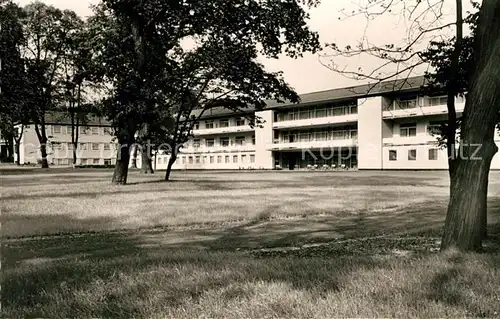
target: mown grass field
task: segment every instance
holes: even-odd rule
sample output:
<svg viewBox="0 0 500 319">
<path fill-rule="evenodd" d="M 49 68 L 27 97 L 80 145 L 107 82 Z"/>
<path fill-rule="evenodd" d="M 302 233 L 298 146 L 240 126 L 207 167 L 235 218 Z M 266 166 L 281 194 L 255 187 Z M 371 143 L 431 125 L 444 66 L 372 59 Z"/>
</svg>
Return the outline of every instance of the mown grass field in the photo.
<svg viewBox="0 0 500 319">
<path fill-rule="evenodd" d="M 244 318 L 335 317 L 458 317 L 498 317 L 500 311 L 500 171 L 490 175 L 489 225 L 490 238 L 483 254 L 438 253 L 440 230 L 445 217 L 448 189 L 447 172 L 174 172 L 172 182 L 162 182 L 162 173 L 146 177 L 132 171 L 127 186 L 110 186 L 111 170 L 55 170 L 48 171 L 2 172 L 0 190 L 2 197 L 2 311 L 5 317 L 108 317 L 179 318 L 208 317 Z"/>
</svg>

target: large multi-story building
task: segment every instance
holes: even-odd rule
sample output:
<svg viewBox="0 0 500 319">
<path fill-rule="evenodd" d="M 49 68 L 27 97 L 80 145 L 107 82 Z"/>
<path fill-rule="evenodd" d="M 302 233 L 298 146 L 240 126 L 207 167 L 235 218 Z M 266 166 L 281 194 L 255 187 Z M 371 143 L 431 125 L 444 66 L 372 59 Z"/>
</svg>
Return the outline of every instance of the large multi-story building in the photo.
<svg viewBox="0 0 500 319">
<path fill-rule="evenodd" d="M 204 116 L 194 129 L 194 136 L 181 151 L 173 169 L 276 169 L 305 169 L 313 167 L 373 169 L 447 169 L 447 151 L 438 146 L 436 137 L 432 133 L 447 117 L 447 96 L 423 96 L 421 88 L 424 83 L 424 77 L 414 77 L 409 79 L 383 82 L 376 85 L 363 85 L 304 94 L 299 104 L 270 102 L 266 108 L 255 113 L 263 122 L 260 127 L 251 128 L 246 117 L 254 111 L 236 114 L 229 111 L 217 110 Z M 159 155 L 156 160 L 157 170 L 166 168 L 169 155 Z M 462 96 L 455 100 L 458 116 L 463 112 L 465 100 Z M 500 169 L 500 155 L 496 154 L 492 164 L 492 169 Z M 500 135 L 496 133 L 496 142 L 500 145 Z"/>
<path fill-rule="evenodd" d="M 376 85 L 362 85 L 311 93 L 302 95 L 300 104 L 269 102 L 265 109 L 256 111 L 250 109 L 240 113 L 217 108 L 208 111 L 195 126 L 193 138 L 182 148 L 173 169 L 302 169 L 319 168 L 396 169 L 447 169 L 447 151 L 437 145 L 437 140 L 433 133 L 447 118 L 447 96 L 423 96 L 421 88 L 425 85 L 423 76 L 409 79 L 383 82 Z M 77 165 L 114 165 L 116 161 L 117 145 L 113 140 L 109 123 L 101 119 L 93 118 L 80 128 Z M 71 125 L 67 119 L 53 116 L 47 120 L 46 130 L 49 137 L 48 156 L 50 164 L 60 166 L 72 165 Z M 34 125 L 25 128 L 20 149 L 22 163 L 36 163 L 40 160 L 39 145 Z M 155 169 L 165 169 L 170 155 L 159 153 L 154 158 Z M 465 104 L 463 96 L 455 100 L 458 117 L 462 114 Z M 500 155 L 496 154 L 492 162 L 492 169 L 500 169 Z M 261 125 L 250 127 L 250 119 L 254 116 L 260 119 Z M 497 132 L 495 139 L 500 147 L 500 136 Z M 140 155 L 137 162 L 140 167 Z"/>
</svg>

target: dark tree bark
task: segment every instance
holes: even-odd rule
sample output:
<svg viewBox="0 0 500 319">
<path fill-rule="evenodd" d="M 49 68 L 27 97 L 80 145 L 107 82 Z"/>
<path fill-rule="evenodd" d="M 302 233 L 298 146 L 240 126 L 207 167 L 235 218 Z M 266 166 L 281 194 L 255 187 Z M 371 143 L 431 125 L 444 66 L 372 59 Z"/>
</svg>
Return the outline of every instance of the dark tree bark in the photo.
<svg viewBox="0 0 500 319">
<path fill-rule="evenodd" d="M 122 135 L 118 138 L 119 142 L 117 153 L 117 156 L 115 168 L 112 180 L 112 183 L 120 185 L 125 185 L 127 182 L 129 163 L 130 165 L 130 147 L 135 143 L 134 135 L 133 131 Z"/>
<path fill-rule="evenodd" d="M 74 105 L 73 103 L 73 108 L 71 113 L 72 131 L 73 156 L 73 168 L 75 168 L 77 161 L 77 153 L 79 136 L 80 120 L 81 104 L 81 84 L 79 84 L 78 87 L 77 100 L 78 105 L 76 117 L 75 119 L 75 115 Z"/>
<path fill-rule="evenodd" d="M 450 192 L 450 197 L 441 247 L 442 251 L 454 247 L 464 251 L 479 251 L 482 247 L 482 240 L 486 234 L 488 178 L 492 159 L 498 149 L 494 141 L 495 127 L 500 107 L 500 70 L 498 66 L 500 62 L 500 0 L 484 0 L 482 4 L 476 41 L 474 73 L 470 82 L 471 84 L 466 103 L 461 130 L 461 143 L 459 149 L 459 156 L 455 162 L 454 171 L 451 177 Z"/>
<path fill-rule="evenodd" d="M 20 143 L 16 141 L 15 146 L 15 151 L 17 155 L 15 161 L 16 161 L 16 165 L 20 166 L 21 165 L 20 160 Z"/>
<path fill-rule="evenodd" d="M 141 173 L 146 174 L 152 174 L 154 173 L 152 165 L 152 151 L 148 144 L 146 145 L 142 145 L 141 150 Z"/>
<path fill-rule="evenodd" d="M 40 150 L 42 159 L 41 160 L 41 167 L 44 168 L 49 168 L 48 162 L 47 151 L 47 142 L 45 139 L 40 145 Z"/>
<path fill-rule="evenodd" d="M 170 179 L 170 178 L 172 167 L 175 162 L 177 158 L 177 155 L 173 153 L 175 153 L 176 152 L 172 152 L 171 157 L 170 157 L 168 162 L 167 167 L 165 178 L 166 181 L 169 181 Z"/>
</svg>

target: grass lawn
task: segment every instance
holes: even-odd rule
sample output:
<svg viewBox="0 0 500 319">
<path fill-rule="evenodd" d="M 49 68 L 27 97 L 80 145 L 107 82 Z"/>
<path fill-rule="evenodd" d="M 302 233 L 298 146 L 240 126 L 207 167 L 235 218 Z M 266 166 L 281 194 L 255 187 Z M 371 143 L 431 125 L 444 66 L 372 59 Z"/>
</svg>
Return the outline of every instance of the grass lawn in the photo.
<svg viewBox="0 0 500 319">
<path fill-rule="evenodd" d="M 500 172 L 491 172 L 489 202 L 489 240 L 484 254 L 436 253 L 448 198 L 447 172 L 173 172 L 173 182 L 162 182 L 163 172 L 147 177 L 131 171 L 128 186 L 110 186 L 112 172 L 108 170 L 53 170 L 48 171 L 0 172 L 2 256 L 2 311 L 5 317 L 140 317 L 147 318 L 240 317 L 244 318 L 335 317 L 498 317 L 500 313 Z"/>
</svg>

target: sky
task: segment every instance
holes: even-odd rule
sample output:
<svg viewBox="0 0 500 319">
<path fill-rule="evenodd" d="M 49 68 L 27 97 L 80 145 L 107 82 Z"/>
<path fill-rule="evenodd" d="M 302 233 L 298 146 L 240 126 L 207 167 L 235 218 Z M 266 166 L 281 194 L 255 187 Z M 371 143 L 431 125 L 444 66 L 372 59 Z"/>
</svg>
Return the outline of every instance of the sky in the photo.
<svg viewBox="0 0 500 319">
<path fill-rule="evenodd" d="M 410 30 L 415 30 L 409 26 L 410 19 L 401 17 L 401 7 L 394 7 L 391 13 L 387 12 L 370 21 L 368 28 L 366 18 L 362 16 L 346 17 L 344 12 L 352 12 L 358 9 L 360 5 L 366 4 L 369 0 L 323 0 L 318 7 L 309 9 L 310 19 L 308 23 L 311 29 L 318 32 L 321 43 L 336 43 L 342 47 L 349 45 L 355 46 L 358 41 L 363 38 L 373 44 L 380 45 L 391 43 L 404 44 L 412 39 Z M 363 83 L 355 80 L 349 79 L 330 70 L 319 62 L 329 63 L 331 58 L 319 57 L 332 51 L 326 50 L 319 54 L 305 54 L 303 58 L 294 59 L 283 57 L 277 59 L 270 59 L 260 58 L 260 62 L 264 64 L 269 71 L 282 71 L 287 82 L 300 94 L 354 85 Z M 100 0 L 43 0 L 41 1 L 62 9 L 71 9 L 83 17 L 91 15 L 90 4 L 95 4 Z M 365 70 L 370 70 L 376 67 L 381 61 L 359 56 L 350 58 L 336 58 L 332 60 L 341 68 L 348 68 L 355 71 L 360 66 Z M 444 7 L 441 11 L 445 13 L 442 24 L 450 21 L 454 15 L 454 1 L 444 1 Z M 31 0 L 18 0 L 19 5 L 27 5 Z M 412 75 L 420 75 L 424 70 L 420 69 Z M 402 3 L 414 3 L 416 0 L 406 0 Z M 464 12 L 470 8 L 466 0 Z M 432 3 L 440 0 L 427 0 Z M 374 8 L 373 13 L 380 8 Z"/>
</svg>

